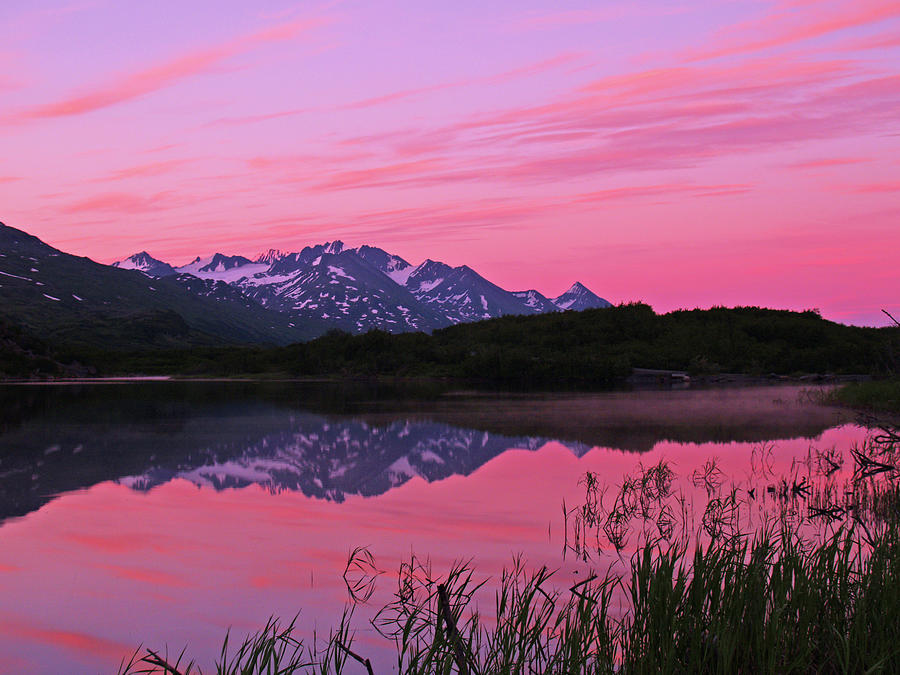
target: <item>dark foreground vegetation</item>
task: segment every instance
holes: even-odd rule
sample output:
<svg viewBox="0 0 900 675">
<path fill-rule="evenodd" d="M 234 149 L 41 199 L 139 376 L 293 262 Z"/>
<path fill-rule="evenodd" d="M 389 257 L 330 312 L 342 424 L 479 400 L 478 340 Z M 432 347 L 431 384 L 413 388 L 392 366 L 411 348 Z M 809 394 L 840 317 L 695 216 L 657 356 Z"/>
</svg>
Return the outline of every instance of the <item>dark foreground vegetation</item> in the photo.
<svg viewBox="0 0 900 675">
<path fill-rule="evenodd" d="M 112 352 L 101 349 L 56 349 L 56 361 L 89 363 L 102 375 L 137 374 L 173 374 L 199 376 L 269 375 L 276 377 L 384 376 L 456 378 L 525 386 L 605 386 L 624 379 L 636 368 L 684 370 L 694 374 L 739 373 L 752 375 L 822 373 L 847 374 L 878 374 L 896 372 L 900 355 L 900 328 L 870 328 L 852 327 L 824 320 L 814 311 L 796 312 L 748 307 L 682 311 L 658 315 L 646 304 L 634 303 L 610 308 L 533 316 L 512 316 L 438 330 L 431 335 L 420 333 L 389 334 L 378 330 L 356 336 L 334 330 L 315 340 L 283 347 L 240 347 Z"/>
<path fill-rule="evenodd" d="M 395 593 L 370 623 L 393 647 L 395 672 L 414 674 L 451 673 L 853 673 L 900 672 L 900 517 L 900 436 L 896 427 L 882 425 L 863 446 L 849 449 L 852 465 L 844 467 L 845 456 L 831 448 L 810 454 L 809 475 L 777 478 L 761 470 L 762 483 L 721 489 L 714 461 L 691 474 L 694 486 L 707 488 L 709 498 L 698 531 L 678 530 L 671 506 L 681 500 L 672 490 L 674 471 L 663 461 L 625 478 L 606 507 L 595 476 L 585 475 L 585 504 L 563 511 L 575 520 L 576 545 L 567 542 L 567 550 L 587 556 L 584 545 L 603 533 L 616 550 L 628 535 L 642 537 L 622 575 L 610 570 L 561 589 L 553 572 L 544 567 L 531 571 L 519 560 L 503 574 L 490 601 L 485 602 L 483 584 L 470 564 L 459 563 L 443 575 L 434 575 L 428 562 L 414 557 L 401 567 Z M 354 640 L 352 603 L 337 628 L 327 636 L 302 637 L 297 620 L 284 626 L 274 621 L 235 648 L 224 644 L 215 673 L 371 673 L 376 672 Z M 121 665 L 120 674 L 149 673 L 187 674 L 199 671 L 189 659 L 146 649 Z M 344 575 L 352 602 L 369 600 L 377 573 L 371 553 L 363 549 L 352 552 Z M 740 509 L 756 500 L 755 490 L 770 494 L 772 510 L 759 528 L 742 531 Z M 759 446 L 762 466 L 771 447 Z"/>
<path fill-rule="evenodd" d="M 411 674 L 458 673 L 826 673 L 897 672 L 900 667 L 900 624 L 894 620 L 900 607 L 900 547 L 895 531 L 872 541 L 873 551 L 864 557 L 857 548 L 857 532 L 842 530 L 820 546 L 808 551 L 788 535 L 764 534 L 751 541 L 720 541 L 690 553 L 678 547 L 660 551 L 649 547 L 633 557 L 630 574 L 623 580 L 606 576 L 564 591 L 553 589 L 553 574 L 544 567 L 530 573 L 517 566 L 505 573 L 488 614 L 498 619 L 482 619 L 471 602 L 478 586 L 472 570 L 460 564 L 439 580 L 410 568 L 392 602 L 375 623 L 396 642 L 398 671 Z M 295 621 L 283 626 L 274 621 L 235 649 L 224 645 L 215 673 L 365 673 L 365 655 L 355 653 L 350 611 L 325 641 L 304 643 Z M 199 673 L 191 662 L 149 649 L 123 666 L 119 673 Z M 614 589 L 622 584 L 633 610 L 618 620 Z"/>
</svg>

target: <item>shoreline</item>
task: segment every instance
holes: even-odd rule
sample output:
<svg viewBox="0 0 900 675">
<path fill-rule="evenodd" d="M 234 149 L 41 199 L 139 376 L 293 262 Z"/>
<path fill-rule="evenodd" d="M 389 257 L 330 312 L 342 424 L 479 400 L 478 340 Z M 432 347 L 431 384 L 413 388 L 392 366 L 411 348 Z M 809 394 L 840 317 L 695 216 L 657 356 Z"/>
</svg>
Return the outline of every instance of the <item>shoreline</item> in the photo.
<svg viewBox="0 0 900 675">
<path fill-rule="evenodd" d="M 850 374 L 758 375 L 735 373 L 687 376 L 686 371 L 653 371 L 651 378 L 640 368 L 637 373 L 606 386 L 581 386 L 561 385 L 558 389 L 544 386 L 512 386 L 507 382 L 473 378 L 385 375 L 353 376 L 340 375 L 320 376 L 287 376 L 281 377 L 250 373 L 225 376 L 192 376 L 175 373 L 163 375 L 128 375 L 97 377 L 0 378 L 0 385 L 31 385 L 169 382 L 326 383 L 333 384 L 341 383 L 354 384 L 364 383 L 379 384 L 438 384 L 465 387 L 478 387 L 504 391 L 539 393 L 543 392 L 590 391 L 671 390 L 741 387 L 745 386 L 836 385 L 882 380 L 866 374 Z"/>
</svg>

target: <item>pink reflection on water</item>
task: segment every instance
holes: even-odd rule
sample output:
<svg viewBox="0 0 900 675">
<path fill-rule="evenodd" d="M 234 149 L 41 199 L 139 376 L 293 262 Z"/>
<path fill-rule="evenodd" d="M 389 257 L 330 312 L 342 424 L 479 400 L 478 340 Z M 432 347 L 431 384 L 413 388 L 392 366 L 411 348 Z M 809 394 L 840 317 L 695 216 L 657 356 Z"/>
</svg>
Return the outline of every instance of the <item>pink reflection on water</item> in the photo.
<svg viewBox="0 0 900 675">
<path fill-rule="evenodd" d="M 260 628 L 271 614 L 291 619 L 299 610 L 303 636 L 334 626 L 348 597 L 342 574 L 349 550 L 368 545 L 383 573 L 370 606 L 379 607 L 396 587 L 398 564 L 412 553 L 430 557 L 435 573 L 442 573 L 456 559 L 473 557 L 478 574 L 495 575 L 519 553 L 533 566 L 559 568 L 557 583 L 566 587 L 595 568 L 622 563 L 607 543 L 588 563 L 562 554 L 565 536 L 561 504 L 578 505 L 586 495 L 578 480 L 590 470 L 614 487 L 627 474 L 665 459 L 671 462 L 687 499 L 705 504 L 706 492 L 689 480 L 690 473 L 714 456 L 728 484 L 748 485 L 754 443 L 699 444 L 662 442 L 644 455 L 597 447 L 579 459 L 563 445 L 552 441 L 536 451 L 511 449 L 466 476 L 455 475 L 431 484 L 418 476 L 376 498 L 350 496 L 342 503 L 318 500 L 293 491 L 274 494 L 258 486 L 216 492 L 178 479 L 143 493 L 109 482 L 62 496 L 27 516 L 3 524 L 0 554 L 0 651 L 17 672 L 114 672 L 120 658 L 141 644 L 178 651 L 187 643 L 193 656 L 211 661 L 229 625 L 236 636 Z M 809 454 L 810 440 L 776 441 L 768 468 L 773 476 L 789 476 Z M 852 425 L 826 431 L 813 446 L 847 448 L 863 440 L 866 431 Z M 384 661 L 388 643 L 366 627 L 367 608 L 360 610 L 358 646 Z"/>
</svg>

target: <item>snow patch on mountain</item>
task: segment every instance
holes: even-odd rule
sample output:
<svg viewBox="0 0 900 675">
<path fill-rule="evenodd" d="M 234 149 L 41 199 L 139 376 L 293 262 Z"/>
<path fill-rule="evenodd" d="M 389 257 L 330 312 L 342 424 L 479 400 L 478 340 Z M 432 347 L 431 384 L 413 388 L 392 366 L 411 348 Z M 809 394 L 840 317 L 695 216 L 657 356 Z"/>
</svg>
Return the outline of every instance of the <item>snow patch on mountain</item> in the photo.
<svg viewBox="0 0 900 675">
<path fill-rule="evenodd" d="M 335 276 L 347 279 L 353 281 L 356 279 L 345 272 L 342 268 L 330 265 L 328 267 L 329 273 Z"/>
</svg>

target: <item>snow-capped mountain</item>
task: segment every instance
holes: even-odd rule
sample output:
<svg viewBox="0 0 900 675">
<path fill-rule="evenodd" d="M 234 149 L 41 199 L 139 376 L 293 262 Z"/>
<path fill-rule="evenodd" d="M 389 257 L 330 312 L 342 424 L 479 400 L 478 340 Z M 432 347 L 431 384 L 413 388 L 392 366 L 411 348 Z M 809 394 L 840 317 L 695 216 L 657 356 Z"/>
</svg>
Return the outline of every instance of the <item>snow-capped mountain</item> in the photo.
<svg viewBox="0 0 900 675">
<path fill-rule="evenodd" d="M 556 298 L 552 299 L 552 303 L 561 310 L 570 310 L 581 311 L 587 309 L 610 307 L 612 305 L 608 301 L 596 295 L 579 282 L 575 282 L 573 286 L 564 293 Z"/>
<path fill-rule="evenodd" d="M 113 267 L 136 270 L 143 272 L 154 277 L 161 277 L 175 274 L 176 270 L 168 264 L 152 257 L 146 251 L 142 251 L 131 256 L 122 261 L 113 263 Z"/>
<path fill-rule="evenodd" d="M 242 256 L 226 256 L 220 253 L 205 258 L 197 257 L 191 263 L 174 269 L 177 274 L 190 274 L 197 277 L 230 283 L 255 272 L 265 271 L 269 266 L 264 263 L 254 264 L 248 259 Z"/>
<path fill-rule="evenodd" d="M 488 281 L 466 265 L 454 268 L 443 263 L 427 260 L 412 271 L 405 284 L 421 303 L 432 307 L 451 324 L 474 321 L 512 314 L 530 314 L 536 312 L 513 294 Z"/>
<path fill-rule="evenodd" d="M 388 253 L 379 248 L 364 245 L 355 250 L 356 254 L 362 259 L 375 267 L 391 278 L 394 282 L 405 287 L 409 276 L 416 268 L 402 258 Z"/>
<path fill-rule="evenodd" d="M 244 293 L 264 306 L 283 312 L 298 320 L 315 318 L 327 320 L 336 327 L 352 332 L 363 332 L 374 327 L 391 332 L 432 329 L 442 323 L 441 317 L 419 303 L 415 296 L 351 251 L 344 251 L 339 245 L 325 248 L 315 247 L 314 256 L 305 250 L 299 254 L 291 254 L 272 264 L 268 272 L 241 279 L 235 283 Z"/>
<path fill-rule="evenodd" d="M 560 308 L 542 294 L 535 290 L 531 289 L 526 291 L 516 291 L 511 293 L 527 306 L 532 309 L 537 313 L 542 313 L 558 311 Z"/>
<path fill-rule="evenodd" d="M 288 315 L 292 321 L 324 321 L 336 328 L 356 333 L 376 328 L 390 332 L 428 331 L 451 325 L 509 315 L 536 314 L 570 309 L 577 310 L 611 306 L 578 282 L 556 299 L 549 299 L 535 290 L 510 292 L 489 281 L 466 265 L 455 267 L 429 259 L 416 266 L 375 246 L 348 248 L 339 240 L 304 248 L 299 252 L 288 253 L 272 249 L 252 259 L 218 253 L 206 258 L 197 257 L 190 264 L 174 268 L 151 258 L 144 252 L 115 265 L 131 264 L 153 277 L 156 269 L 230 285 L 260 305 Z M 222 293 L 213 285 L 189 284 L 183 283 L 203 294 Z M 165 267 L 143 262 L 143 256 Z"/>
</svg>

